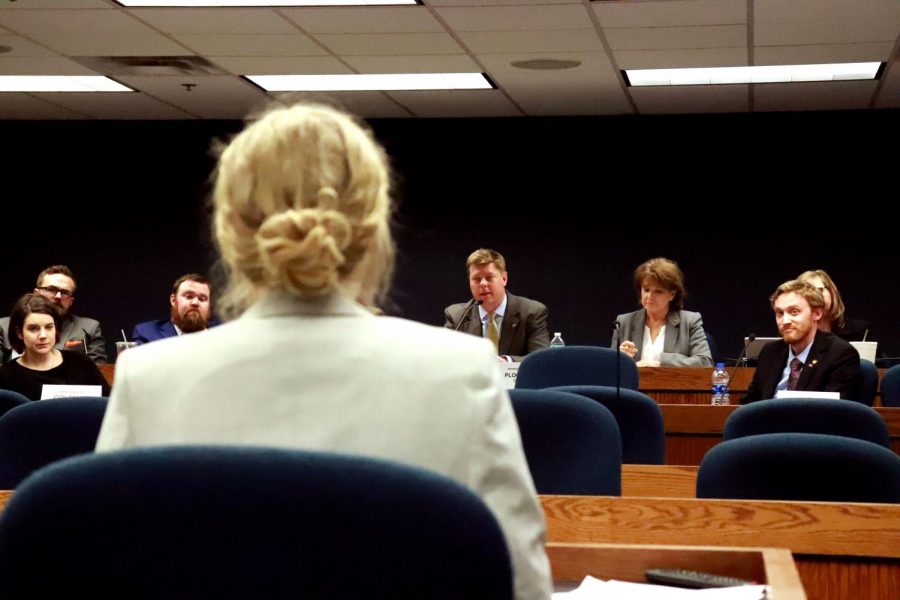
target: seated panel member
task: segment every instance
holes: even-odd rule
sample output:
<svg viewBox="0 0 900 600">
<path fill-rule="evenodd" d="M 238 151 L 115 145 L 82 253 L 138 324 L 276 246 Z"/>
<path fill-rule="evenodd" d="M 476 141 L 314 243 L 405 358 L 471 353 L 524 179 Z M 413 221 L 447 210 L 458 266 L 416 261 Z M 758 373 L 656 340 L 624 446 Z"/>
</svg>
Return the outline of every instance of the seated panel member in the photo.
<svg viewBox="0 0 900 600">
<path fill-rule="evenodd" d="M 479 306 L 472 306 L 467 314 L 468 303 L 453 304 L 445 309 L 445 328 L 454 329 L 490 339 L 496 346 L 500 362 L 520 362 L 525 355 L 548 346 L 550 341 L 547 323 L 548 309 L 544 304 L 527 298 L 512 295 L 506 291 L 508 276 L 504 257 L 494 250 L 478 249 L 469 256 L 466 263 L 473 302 L 479 300 L 484 303 Z"/>
<path fill-rule="evenodd" d="M 44 384 L 59 385 L 98 385 L 102 387 L 102 395 L 109 396 L 110 387 L 96 365 L 82 353 L 71 350 L 61 350 L 56 347 L 56 334 L 62 321 L 58 307 L 40 294 L 26 294 L 15 303 L 10 316 L 11 345 L 21 355 L 0 367 L 0 388 L 12 390 L 24 395 L 32 400 L 40 400 Z"/>
<path fill-rule="evenodd" d="M 70 309 L 75 300 L 76 282 L 72 272 L 66 265 L 57 265 L 46 268 L 38 275 L 33 293 L 40 294 L 57 305 L 61 315 L 60 327 L 57 332 L 57 348 L 72 350 L 84 353 L 96 364 L 103 364 L 107 362 L 106 347 L 99 322 L 94 319 L 78 316 L 71 313 Z M 0 320 L 0 344 L 4 356 L 11 355 L 12 337 L 9 328 L 9 317 L 5 317 Z"/>
<path fill-rule="evenodd" d="M 838 392 L 843 399 L 857 399 L 861 381 L 859 353 L 848 342 L 832 334 L 819 330 L 817 326 L 824 312 L 825 301 L 821 293 L 809 284 L 796 279 L 781 284 L 770 298 L 778 327 L 783 339 L 768 343 L 760 352 L 757 368 L 747 393 L 742 400 L 742 404 L 775 397 L 777 390 L 821 391 Z"/>
<path fill-rule="evenodd" d="M 630 313 L 618 315 L 617 321 L 620 325 L 620 350 L 632 356 L 638 366 L 691 367 L 711 366 L 713 362 L 700 313 L 683 310 L 685 293 L 683 273 L 674 261 L 661 257 L 650 259 L 636 268 L 634 275 L 634 283 L 641 309 Z M 614 330 L 610 348 L 616 348 L 617 336 Z"/>
<path fill-rule="evenodd" d="M 199 274 L 192 273 L 183 275 L 176 280 L 169 298 L 171 315 L 169 319 L 164 319 L 144 322 L 135 326 L 132 335 L 132 341 L 141 344 L 186 333 L 191 333 L 204 330 L 216 324 L 210 321 L 211 290 L 207 278 Z"/>
<path fill-rule="evenodd" d="M 871 324 L 867 321 L 859 319 L 853 319 L 845 317 L 845 306 L 838 288 L 827 272 L 821 269 L 803 272 L 797 279 L 810 284 L 822 294 L 825 302 L 823 317 L 818 324 L 818 328 L 823 331 L 830 332 L 847 341 L 877 341 L 873 333 Z"/>
</svg>

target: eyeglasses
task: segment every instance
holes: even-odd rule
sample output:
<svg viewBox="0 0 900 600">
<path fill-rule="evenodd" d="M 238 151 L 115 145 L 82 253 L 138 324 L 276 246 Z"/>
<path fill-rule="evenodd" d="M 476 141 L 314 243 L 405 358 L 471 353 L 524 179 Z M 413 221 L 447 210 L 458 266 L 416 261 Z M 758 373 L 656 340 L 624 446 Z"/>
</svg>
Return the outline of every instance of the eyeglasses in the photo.
<svg viewBox="0 0 900 600">
<path fill-rule="evenodd" d="M 70 298 L 74 296 L 74 292 L 70 290 L 53 286 L 47 286 L 43 287 L 40 287 L 37 289 L 48 294 L 51 296 L 55 296 L 59 294 L 61 298 Z"/>
</svg>

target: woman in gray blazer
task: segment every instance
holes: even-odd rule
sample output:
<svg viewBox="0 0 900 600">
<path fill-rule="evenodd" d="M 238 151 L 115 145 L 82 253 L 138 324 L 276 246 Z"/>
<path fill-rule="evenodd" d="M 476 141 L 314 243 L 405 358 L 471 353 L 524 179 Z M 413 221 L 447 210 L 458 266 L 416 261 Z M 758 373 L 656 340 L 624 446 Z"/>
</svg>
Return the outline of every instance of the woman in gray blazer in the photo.
<svg viewBox="0 0 900 600">
<path fill-rule="evenodd" d="M 213 192 L 214 232 L 230 279 L 219 307 L 231 321 L 202 333 L 165 339 L 124 352 L 117 365 L 115 385 L 97 443 L 97 451 L 162 444 L 241 444 L 298 448 L 366 455 L 416 465 L 450 476 L 477 493 L 497 518 L 511 553 L 516 599 L 550 600 L 550 569 L 544 548 L 545 524 L 525 458 L 516 422 L 491 343 L 485 339 L 401 319 L 375 315 L 368 309 L 384 289 L 393 264 L 394 246 L 390 231 L 390 178 L 386 156 L 369 131 L 347 114 L 321 105 L 301 104 L 274 109 L 247 127 L 222 151 Z"/>
<path fill-rule="evenodd" d="M 685 295 L 684 278 L 679 266 L 673 261 L 662 257 L 650 259 L 635 269 L 634 283 L 642 309 L 617 316 L 618 333 L 614 331 L 611 345 L 614 349 L 619 342 L 619 349 L 629 355 L 637 362 L 637 366 L 685 366 L 698 367 L 711 366 L 713 361 L 699 313 L 682 310 Z"/>
</svg>

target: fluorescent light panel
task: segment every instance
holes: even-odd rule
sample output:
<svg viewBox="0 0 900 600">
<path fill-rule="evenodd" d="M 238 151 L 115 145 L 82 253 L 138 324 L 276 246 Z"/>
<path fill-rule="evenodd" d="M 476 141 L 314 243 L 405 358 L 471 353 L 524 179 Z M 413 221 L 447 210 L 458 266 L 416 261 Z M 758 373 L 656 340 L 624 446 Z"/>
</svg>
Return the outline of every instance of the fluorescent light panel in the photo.
<svg viewBox="0 0 900 600">
<path fill-rule="evenodd" d="M 274 92 L 305 91 L 384 91 L 417 90 L 489 89 L 494 86 L 480 73 L 414 73 L 412 74 L 343 74 L 321 75 L 246 75 L 245 77 L 267 91 Z"/>
<path fill-rule="evenodd" d="M 727 84 L 775 83 L 794 82 L 868 80 L 875 79 L 881 64 L 880 62 L 860 63 L 756 66 L 710 68 L 686 68 L 625 70 L 632 87 L 651 86 L 720 85 Z"/>
<path fill-rule="evenodd" d="M 416 5 L 418 0 L 113 0 L 124 7 L 261 7 L 294 6 L 300 7 L 307 6 L 373 6 L 396 5 Z"/>
<path fill-rule="evenodd" d="M 24 76 L 0 76 L 0 92 L 132 92 L 135 91 L 105 76 L 40 76 L 26 75 Z"/>
</svg>

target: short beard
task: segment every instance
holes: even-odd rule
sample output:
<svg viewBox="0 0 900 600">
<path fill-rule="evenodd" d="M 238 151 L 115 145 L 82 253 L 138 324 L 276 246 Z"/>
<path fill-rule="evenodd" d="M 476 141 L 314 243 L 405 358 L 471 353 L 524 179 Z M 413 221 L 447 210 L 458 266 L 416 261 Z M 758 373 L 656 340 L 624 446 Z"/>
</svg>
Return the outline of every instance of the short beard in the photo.
<svg viewBox="0 0 900 600">
<path fill-rule="evenodd" d="M 191 310 L 186 313 L 183 317 L 178 314 L 176 305 L 171 308 L 171 315 L 173 323 L 184 333 L 191 333 L 207 329 L 208 319 L 204 318 L 200 312 Z"/>
</svg>

